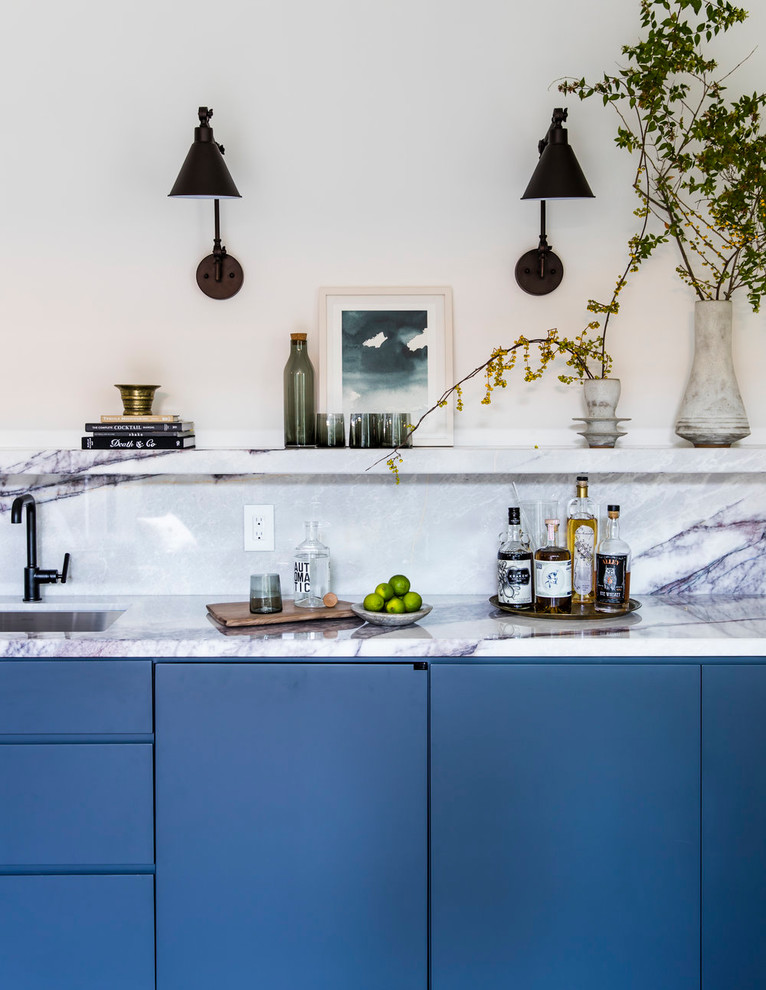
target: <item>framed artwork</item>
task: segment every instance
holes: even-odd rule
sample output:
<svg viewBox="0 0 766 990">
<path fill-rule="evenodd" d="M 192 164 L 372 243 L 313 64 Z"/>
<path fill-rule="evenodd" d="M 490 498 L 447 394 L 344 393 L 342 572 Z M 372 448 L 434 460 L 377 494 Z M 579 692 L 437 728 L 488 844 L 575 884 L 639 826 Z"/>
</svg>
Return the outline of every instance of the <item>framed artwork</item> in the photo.
<svg viewBox="0 0 766 990">
<path fill-rule="evenodd" d="M 452 357 L 452 293 L 449 287 L 420 287 L 406 288 L 384 287 L 321 288 L 319 292 L 319 317 L 321 360 L 319 401 L 324 410 L 335 412 L 402 412 L 408 414 L 413 425 L 433 405 L 453 382 Z M 432 412 L 412 438 L 414 446 L 450 446 L 453 438 L 452 407 L 448 405 Z"/>
</svg>

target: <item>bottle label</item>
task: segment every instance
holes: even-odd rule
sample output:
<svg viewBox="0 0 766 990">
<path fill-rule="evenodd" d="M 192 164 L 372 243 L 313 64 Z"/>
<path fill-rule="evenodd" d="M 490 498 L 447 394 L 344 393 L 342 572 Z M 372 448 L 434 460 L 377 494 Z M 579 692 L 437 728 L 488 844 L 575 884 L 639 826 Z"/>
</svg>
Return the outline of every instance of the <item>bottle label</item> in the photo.
<svg viewBox="0 0 766 990">
<path fill-rule="evenodd" d="M 597 579 L 596 601 L 605 604 L 622 605 L 628 603 L 627 574 L 628 554 L 597 554 L 597 563 L 596 567 Z"/>
<path fill-rule="evenodd" d="M 542 561 L 538 560 L 535 564 L 535 592 L 538 597 L 550 598 L 568 597 L 572 592 L 572 572 L 570 560 L 556 561 Z"/>
<path fill-rule="evenodd" d="M 304 561 L 296 560 L 294 563 L 294 585 L 295 597 L 297 598 L 309 595 L 311 591 L 310 570 L 309 561 Z"/>
<path fill-rule="evenodd" d="M 532 600 L 532 576 L 530 560 L 500 560 L 498 562 L 498 601 L 504 604 L 515 605 L 530 604 Z"/>
<path fill-rule="evenodd" d="M 574 531 L 573 558 L 573 591 L 579 595 L 589 595 L 593 590 L 593 573 L 595 533 L 590 526 L 579 526 Z"/>
</svg>

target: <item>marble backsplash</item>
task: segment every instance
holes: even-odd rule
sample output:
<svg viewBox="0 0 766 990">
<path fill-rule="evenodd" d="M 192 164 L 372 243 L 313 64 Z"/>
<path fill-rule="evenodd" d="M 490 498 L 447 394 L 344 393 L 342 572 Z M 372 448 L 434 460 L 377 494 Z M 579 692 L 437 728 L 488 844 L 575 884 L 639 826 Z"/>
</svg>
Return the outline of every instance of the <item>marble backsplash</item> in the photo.
<svg viewBox="0 0 766 990">
<path fill-rule="evenodd" d="M 0 477 L 0 594 L 21 596 L 26 551 L 24 528 L 10 523 L 10 504 L 16 495 L 31 490 L 38 502 L 38 565 L 60 569 L 65 551 L 72 555 L 70 584 L 43 587 L 45 599 L 83 594 L 202 594 L 218 600 L 245 600 L 250 572 L 277 570 L 282 576 L 283 594 L 292 595 L 292 553 L 303 537 L 304 520 L 319 518 L 322 538 L 331 550 L 332 588 L 342 597 L 358 597 L 395 572 L 406 572 L 423 595 L 494 594 L 498 534 L 504 529 L 509 504 L 555 498 L 562 516 L 575 488 L 572 475 L 403 475 L 399 486 L 387 475 L 114 475 L 46 476 L 23 473 Z M 761 474 L 620 474 L 592 476 L 590 493 L 605 512 L 607 502 L 621 504 L 621 533 L 634 550 L 632 593 L 766 594 L 766 491 Z M 246 552 L 243 548 L 243 505 L 270 504 L 275 506 L 275 552 Z"/>
</svg>

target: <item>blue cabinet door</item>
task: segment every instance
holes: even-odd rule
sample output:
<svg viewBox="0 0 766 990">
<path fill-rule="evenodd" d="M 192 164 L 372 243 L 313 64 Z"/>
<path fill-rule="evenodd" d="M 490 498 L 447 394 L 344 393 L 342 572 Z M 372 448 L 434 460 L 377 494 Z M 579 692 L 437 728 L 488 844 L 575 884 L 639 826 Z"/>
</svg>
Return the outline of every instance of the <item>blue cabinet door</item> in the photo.
<svg viewBox="0 0 766 990">
<path fill-rule="evenodd" d="M 762 990 L 766 980 L 766 773 L 766 667 L 759 665 L 704 665 L 702 674 L 703 692 L 702 723 L 702 886 L 703 900 L 702 951 L 703 990 Z"/>
<path fill-rule="evenodd" d="M 700 669 L 695 665 L 433 665 L 431 673 L 432 962 L 433 990 L 617 990 L 699 990 L 699 800 Z"/>
<path fill-rule="evenodd" d="M 6 990 L 154 990 L 153 876 L 72 876 L 40 875 L 36 876 L 0 876 L 0 985 Z"/>
<path fill-rule="evenodd" d="M 156 670 L 156 834 L 157 990 L 203 990 L 246 987 L 291 990 L 326 987 L 335 990 L 425 990 L 427 973 L 427 672 L 413 670 L 412 664 L 158 664 Z"/>
<path fill-rule="evenodd" d="M 148 744 L 24 744 L 0 744 L 0 801 L 4 806 L 0 814 L 0 869 L 50 866 L 99 867 L 107 865 L 150 867 L 153 862 L 153 789 L 152 746 Z"/>
</svg>

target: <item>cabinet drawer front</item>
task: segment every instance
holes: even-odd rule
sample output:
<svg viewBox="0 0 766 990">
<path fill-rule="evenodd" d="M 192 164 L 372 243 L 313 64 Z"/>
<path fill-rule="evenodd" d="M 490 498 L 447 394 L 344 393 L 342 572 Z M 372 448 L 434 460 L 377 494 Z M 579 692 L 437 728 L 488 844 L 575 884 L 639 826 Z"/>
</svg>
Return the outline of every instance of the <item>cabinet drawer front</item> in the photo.
<svg viewBox="0 0 766 990">
<path fill-rule="evenodd" d="M 0 661 L 0 734 L 107 734 L 152 733 L 152 661 L 55 661 Z"/>
<path fill-rule="evenodd" d="M 0 793 L 3 797 L 0 818 L 0 866 L 20 866 L 145 865 L 153 863 L 153 797 L 152 746 L 148 744 L 17 744 L 0 746 Z"/>
<path fill-rule="evenodd" d="M 0 968 L 3 988 L 13 990 L 154 990 L 153 876 L 5 876 L 0 878 Z"/>
</svg>

